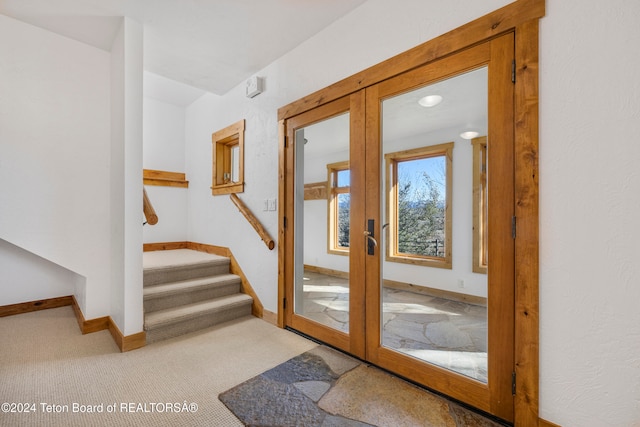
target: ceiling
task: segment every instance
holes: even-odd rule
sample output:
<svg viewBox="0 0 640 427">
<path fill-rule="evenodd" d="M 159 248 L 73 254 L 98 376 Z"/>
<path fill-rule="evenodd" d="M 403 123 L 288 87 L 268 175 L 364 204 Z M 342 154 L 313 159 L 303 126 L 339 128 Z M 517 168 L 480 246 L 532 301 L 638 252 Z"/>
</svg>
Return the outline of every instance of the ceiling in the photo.
<svg viewBox="0 0 640 427">
<path fill-rule="evenodd" d="M 382 137 L 385 153 L 400 150 L 395 146 L 403 144 L 406 150 L 408 144 L 414 146 L 432 145 L 436 143 L 448 142 L 459 138 L 461 133 L 467 131 L 475 131 L 482 135 L 488 135 L 488 70 L 486 66 L 385 99 L 382 103 Z M 325 158 L 340 153 L 346 158 L 349 150 L 349 114 L 342 114 L 304 128 L 305 148 L 305 158 Z M 442 102 L 428 109 L 417 103 L 421 98 L 428 95 L 442 95 Z M 430 141 L 429 136 L 436 138 L 436 142 Z"/>
<path fill-rule="evenodd" d="M 109 51 L 124 15 L 144 25 L 144 67 L 146 71 L 171 80 L 202 90 L 222 95 L 367 0 L 0 0 L 0 13 L 104 50 Z"/>
</svg>

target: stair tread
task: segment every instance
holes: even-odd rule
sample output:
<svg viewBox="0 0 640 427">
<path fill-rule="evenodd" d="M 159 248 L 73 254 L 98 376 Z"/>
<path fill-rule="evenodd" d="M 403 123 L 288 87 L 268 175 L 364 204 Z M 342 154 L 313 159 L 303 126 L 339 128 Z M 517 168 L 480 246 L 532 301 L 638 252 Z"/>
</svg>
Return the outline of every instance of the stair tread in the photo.
<svg viewBox="0 0 640 427">
<path fill-rule="evenodd" d="M 185 266 L 213 263 L 212 264 L 221 263 L 229 263 L 229 258 L 222 256 L 196 251 L 184 249 L 177 250 L 159 251 L 145 252 L 143 255 L 143 266 L 145 271 L 151 271 L 164 269 L 168 269 Z"/>
<path fill-rule="evenodd" d="M 230 263 L 230 259 L 225 257 L 219 257 L 219 259 L 202 260 L 198 261 L 184 262 L 174 264 L 153 266 L 144 268 L 145 273 L 161 271 L 166 271 L 186 269 L 190 269 L 196 267 L 216 266 L 221 265 L 227 265 Z"/>
<path fill-rule="evenodd" d="M 208 277 L 171 282 L 145 287 L 143 291 L 145 299 L 151 299 L 186 292 L 220 286 L 231 283 L 236 283 L 240 281 L 240 276 L 228 273 Z"/>
<path fill-rule="evenodd" d="M 251 296 L 239 293 L 209 300 L 154 312 L 148 313 L 145 317 L 145 329 L 149 329 L 171 324 L 197 317 L 209 313 L 213 313 L 219 311 L 224 308 L 230 308 L 252 303 L 253 300 Z"/>
</svg>

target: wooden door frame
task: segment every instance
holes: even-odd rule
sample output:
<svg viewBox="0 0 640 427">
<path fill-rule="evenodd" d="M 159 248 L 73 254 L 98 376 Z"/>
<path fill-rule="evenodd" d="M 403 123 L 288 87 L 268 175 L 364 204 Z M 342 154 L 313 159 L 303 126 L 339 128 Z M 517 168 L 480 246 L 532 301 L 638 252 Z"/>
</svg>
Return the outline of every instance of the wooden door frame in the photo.
<svg viewBox="0 0 640 427">
<path fill-rule="evenodd" d="M 410 71 L 367 88 L 367 115 L 371 121 L 367 128 L 367 195 L 366 219 L 372 218 L 377 225 L 391 220 L 388 216 L 384 219 L 380 218 L 379 177 L 383 154 L 381 128 L 382 101 L 437 82 L 442 82 L 479 68 L 488 67 L 488 115 L 489 119 L 488 138 L 491 142 L 488 162 L 490 166 L 489 179 L 489 203 L 492 213 L 489 218 L 489 259 L 496 260 L 489 265 L 488 285 L 488 382 L 482 382 L 416 358 L 382 345 L 380 310 L 382 297 L 378 289 L 380 281 L 380 258 L 384 256 L 379 252 L 373 257 L 367 257 L 367 286 L 372 285 L 366 299 L 367 311 L 367 361 L 415 381 L 508 421 L 513 421 L 512 373 L 514 368 L 514 240 L 512 236 L 512 218 L 514 214 L 513 105 L 514 91 L 511 74 L 514 51 L 513 32 L 503 35 Z M 379 235 L 381 231 L 378 226 L 374 232 Z"/>
<path fill-rule="evenodd" d="M 291 166 L 285 162 L 285 120 L 344 96 L 348 95 L 392 77 L 509 32 L 515 35 L 514 163 L 515 171 L 515 213 L 517 224 L 515 243 L 515 374 L 514 419 L 515 425 L 531 426 L 538 425 L 539 401 L 539 225 L 538 151 L 539 141 L 538 80 L 539 58 L 539 19 L 545 15 L 545 0 L 519 0 L 449 32 L 287 105 L 278 110 L 280 136 L 279 153 L 279 242 L 285 242 L 285 207 L 290 203 L 284 183 Z M 284 272 L 286 252 L 284 245 L 279 245 L 278 280 L 278 325 L 284 327 L 284 309 L 285 287 Z"/>
<path fill-rule="evenodd" d="M 296 172 L 294 166 L 295 160 L 294 139 L 297 130 L 344 113 L 349 112 L 349 140 L 361 142 L 357 144 L 349 143 L 349 159 L 351 174 L 350 180 L 351 206 L 351 218 L 364 218 L 364 195 L 365 177 L 364 172 L 365 130 L 364 111 L 366 93 L 362 90 L 287 119 L 286 142 L 283 146 L 281 165 L 285 163 L 287 167 L 281 180 L 279 198 L 288 200 L 285 206 L 280 206 L 280 217 L 286 217 L 291 224 L 287 228 L 294 231 L 295 193 L 293 176 Z M 349 298 L 349 334 L 320 324 L 294 312 L 294 293 L 292 287 L 285 287 L 283 297 L 292 304 L 282 305 L 278 308 L 279 321 L 282 313 L 282 321 L 279 326 L 289 326 L 360 358 L 365 358 L 365 341 L 364 306 L 357 303 L 364 294 L 364 245 L 352 245 L 349 249 L 349 293 L 355 297 Z M 294 283 L 294 266 L 292 262 L 286 263 L 280 257 L 279 274 L 283 283 Z M 286 238 L 281 229 L 279 244 L 279 257 L 296 252 L 294 238 Z M 362 234 L 358 234 L 359 227 L 355 226 L 350 229 L 350 242 L 363 238 Z"/>
</svg>

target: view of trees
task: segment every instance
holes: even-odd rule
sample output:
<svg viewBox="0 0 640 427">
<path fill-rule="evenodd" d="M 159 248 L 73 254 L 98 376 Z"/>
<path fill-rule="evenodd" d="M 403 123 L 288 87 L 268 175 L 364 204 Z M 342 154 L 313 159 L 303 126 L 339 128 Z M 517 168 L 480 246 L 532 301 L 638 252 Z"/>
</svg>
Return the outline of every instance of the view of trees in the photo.
<svg viewBox="0 0 640 427">
<path fill-rule="evenodd" d="M 346 248 L 349 247 L 349 226 L 350 204 L 350 194 L 348 193 L 338 194 L 338 246 Z"/>
<path fill-rule="evenodd" d="M 413 179 L 398 178 L 398 253 L 437 257 L 444 257 L 445 249 L 444 245 L 445 239 L 445 206 L 446 202 L 442 193 L 442 184 L 437 181 L 427 172 L 421 172 L 422 182 L 417 182 Z"/>
<path fill-rule="evenodd" d="M 445 257 L 445 209 L 446 203 L 445 188 L 446 176 L 444 155 L 420 159 L 398 162 L 398 193 L 397 200 L 398 226 L 397 235 L 398 253 L 403 254 L 433 257 Z M 350 193 L 339 193 L 337 197 L 338 217 L 337 242 L 339 247 L 349 248 L 349 227 Z"/>
</svg>

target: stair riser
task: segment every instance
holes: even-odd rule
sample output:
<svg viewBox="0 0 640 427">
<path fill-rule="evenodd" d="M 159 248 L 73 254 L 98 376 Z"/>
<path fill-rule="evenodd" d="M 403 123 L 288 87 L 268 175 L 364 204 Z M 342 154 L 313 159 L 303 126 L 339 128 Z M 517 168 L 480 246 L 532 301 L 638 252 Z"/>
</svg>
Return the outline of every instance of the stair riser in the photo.
<svg viewBox="0 0 640 427">
<path fill-rule="evenodd" d="M 186 334 L 210 327 L 222 323 L 242 317 L 251 315 L 251 302 L 244 304 L 233 306 L 215 313 L 210 313 L 180 322 L 169 325 L 156 328 L 146 331 L 146 338 L 147 344 L 167 339 Z"/>
<path fill-rule="evenodd" d="M 203 277 L 212 276 L 220 274 L 224 274 L 229 272 L 229 262 L 223 263 L 209 264 L 193 266 L 194 265 L 176 267 L 164 269 L 145 271 L 144 274 L 144 286 L 149 286 L 166 283 Z"/>
<path fill-rule="evenodd" d="M 232 282 L 214 287 L 175 294 L 157 298 L 149 299 L 145 299 L 144 304 L 145 313 L 150 313 L 156 311 L 188 304 L 194 303 L 205 300 L 234 294 L 240 292 L 240 284 L 237 282 Z"/>
</svg>

